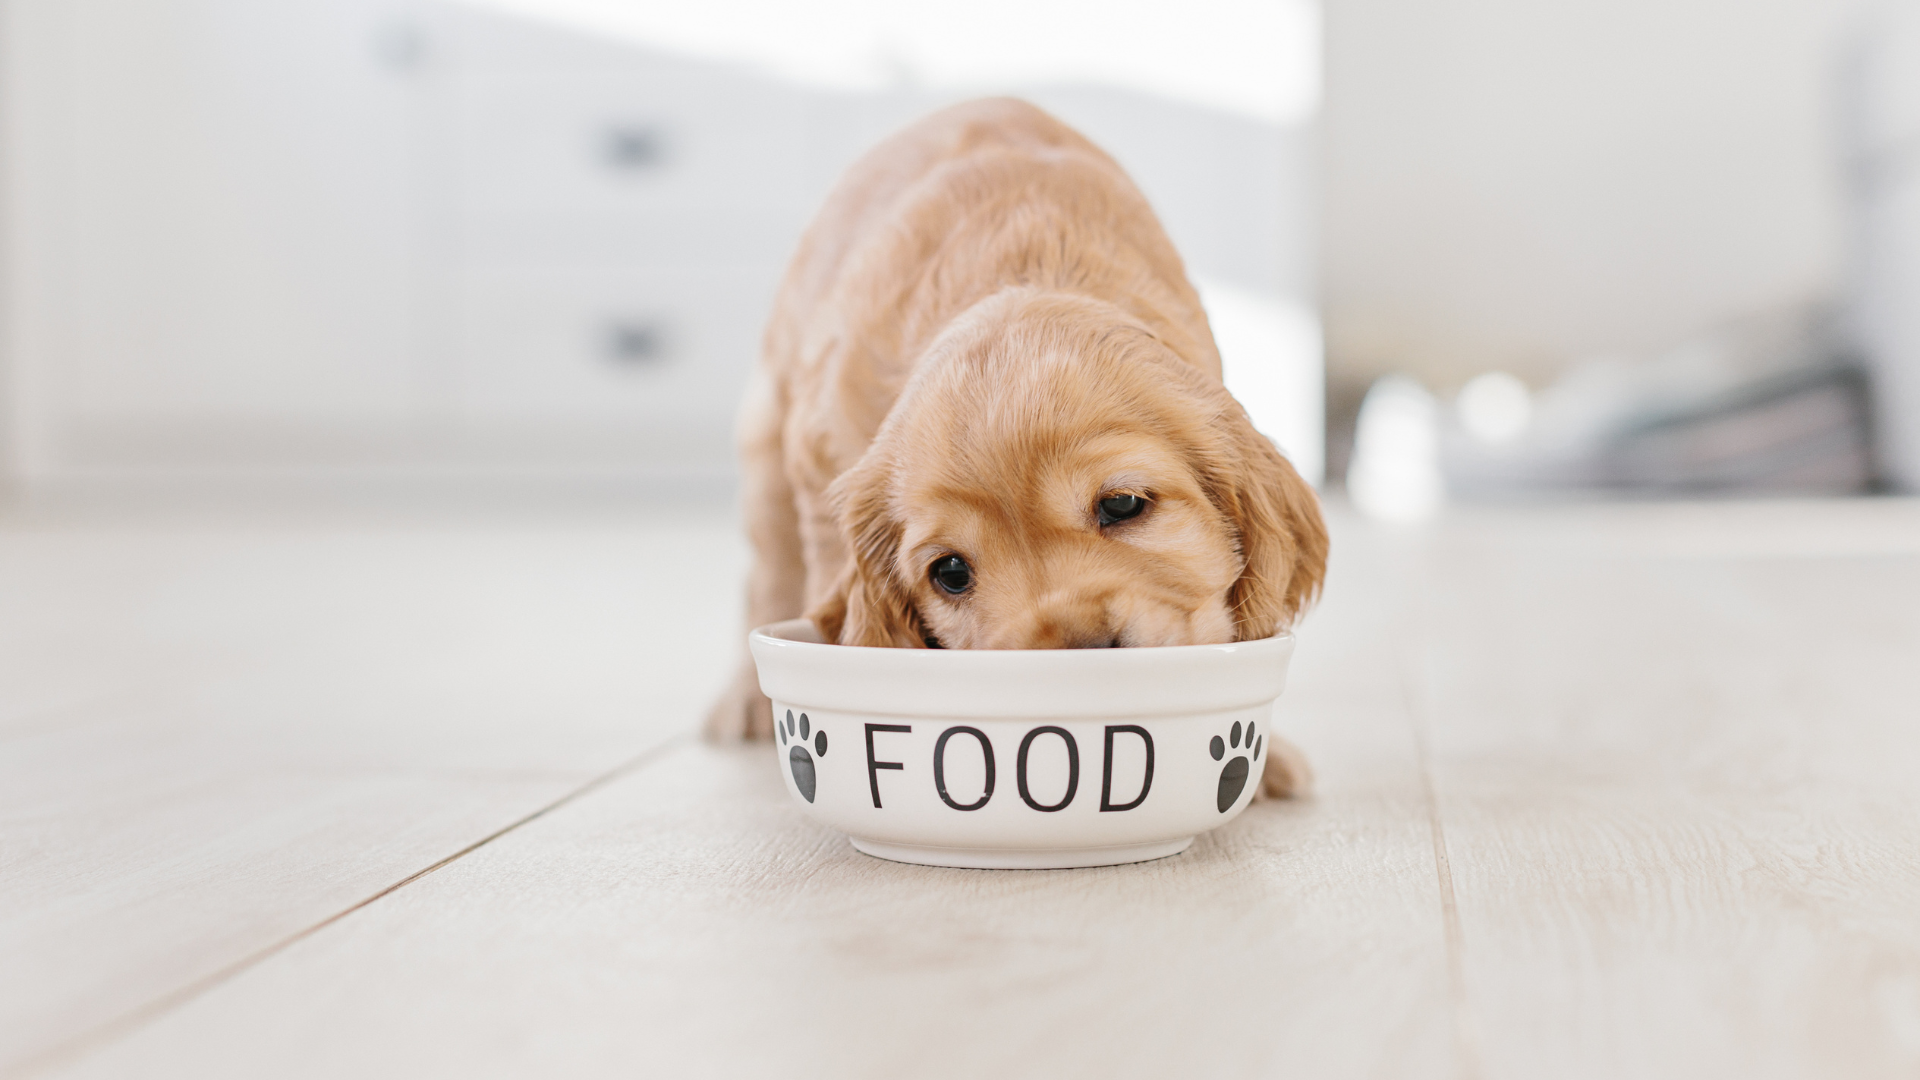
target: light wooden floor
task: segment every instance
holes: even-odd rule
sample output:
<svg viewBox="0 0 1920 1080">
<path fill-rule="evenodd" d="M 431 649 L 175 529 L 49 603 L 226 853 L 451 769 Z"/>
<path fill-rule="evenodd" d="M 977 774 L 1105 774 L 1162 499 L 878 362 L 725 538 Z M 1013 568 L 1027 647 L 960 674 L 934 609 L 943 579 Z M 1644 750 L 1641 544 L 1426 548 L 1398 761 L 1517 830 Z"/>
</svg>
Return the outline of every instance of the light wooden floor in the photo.
<svg viewBox="0 0 1920 1080">
<path fill-rule="evenodd" d="M 707 748 L 687 736 L 731 660 L 742 547 L 723 515 L 696 513 L 173 515 L 32 512 L 0 514 L 0 1074 L 67 1077 L 509 1076 L 1920 1077 L 1920 502 L 1460 510 L 1432 527 L 1392 530 L 1338 517 L 1333 581 L 1302 639 L 1279 724 L 1314 757 L 1323 787 L 1312 802 L 1259 806 L 1173 860 L 1059 873 L 936 870 L 864 858 L 787 806 L 771 753 Z"/>
</svg>

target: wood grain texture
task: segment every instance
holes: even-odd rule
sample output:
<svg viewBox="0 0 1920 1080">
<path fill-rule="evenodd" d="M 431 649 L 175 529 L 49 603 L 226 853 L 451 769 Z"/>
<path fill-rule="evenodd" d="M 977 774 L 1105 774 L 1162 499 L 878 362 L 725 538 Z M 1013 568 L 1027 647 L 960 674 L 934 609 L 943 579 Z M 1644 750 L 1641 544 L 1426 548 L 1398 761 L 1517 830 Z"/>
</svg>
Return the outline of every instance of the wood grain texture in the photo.
<svg viewBox="0 0 1920 1080">
<path fill-rule="evenodd" d="M 474 840 L 564 795 L 579 782 L 394 775 L 268 773 L 224 778 L 137 797 L 96 800 L 87 810 L 13 820 L 7 829 L 9 854 L 1 893 L 0 950 L 10 971 L 34 975 L 6 979 L 0 993 L 8 1064 L 18 1064 L 133 1015 L 160 998 L 307 929 Z"/>
<path fill-rule="evenodd" d="M 308 516 L 294 520 L 0 518 L 0 968 L 0 1071 L 86 1041 L 211 976 L 299 933 L 578 788 L 684 727 L 725 671 L 734 627 L 721 611 L 742 558 L 724 513 L 666 527 L 605 516 L 542 522 Z M 665 624 L 648 614 L 654 603 L 714 611 L 713 618 Z M 678 573 L 691 560 L 706 573 Z"/>
<path fill-rule="evenodd" d="M 958 871 L 892 864 L 855 853 L 842 837 L 809 824 L 789 803 L 768 748 L 682 750 L 497 841 L 318 934 L 79 1063 L 62 1075 L 400 1075 L 1175 1076 L 1203 1061 L 1210 1076 L 1458 1076 L 1444 931 L 1426 812 L 1401 688 L 1364 660 L 1377 609 L 1364 595 L 1323 610 L 1276 728 L 1314 746 L 1323 787 L 1311 803 L 1259 805 L 1182 855 L 1162 862 L 1083 871 Z M 1372 568 L 1357 560 L 1332 589 L 1364 588 Z"/>
<path fill-rule="evenodd" d="M 767 749 L 689 748 L 486 847 L 299 945 L 83 1062 L 69 1075 L 324 1076 L 363 1074 L 431 1075 L 1141 1076 L 1179 1075 L 1200 1059 L 1217 1075 L 1449 1075 L 1450 1041 L 1442 940 L 1420 807 L 1336 795 L 1311 806 L 1262 805 L 1173 860 L 1085 871 L 965 872 L 888 863 L 855 853 L 843 838 L 805 822 L 788 803 Z"/>
<path fill-rule="evenodd" d="M 1912 504 L 1815 504 L 1615 511 L 1598 537 L 1571 528 L 1491 529 L 1479 521 L 1442 533 L 1429 547 L 1422 614 L 1421 705 L 1461 914 L 1465 984 L 1490 1077 L 1909 1077 L 1920 1074 L 1920 520 Z"/>
<path fill-rule="evenodd" d="M 1310 803 L 1260 805 L 1179 857 L 1151 864 L 1081 871 L 983 872 L 900 866 L 863 857 L 789 807 L 767 750 L 681 745 L 214 984 L 37 1072 L 65 1076 L 518 1075 L 1664 1077 L 1905 1077 L 1920 1074 L 1920 502 L 1863 502 L 1459 509 L 1430 526 L 1386 530 L 1337 514 L 1329 592 L 1305 628 L 1275 727 L 1311 754 L 1322 790 Z M 640 569 L 582 559 L 574 586 L 556 588 L 526 633 L 536 675 L 488 675 L 509 653 L 462 635 L 462 585 L 500 574 L 497 562 L 453 557 L 439 579 L 423 553 L 404 566 L 439 585 L 395 586 L 386 622 L 420 628 L 423 609 L 453 604 L 446 649 L 330 645 L 326 662 L 214 663 L 275 618 L 234 591 L 214 605 L 189 664 L 142 664 L 143 647 L 116 646 L 98 666 L 118 705 L 51 676 L 36 684 L 45 708 L 0 738 L 0 838 L 34 815 L 69 863 L 26 875 L 40 910 L 0 897 L 0 914 L 44 919 L 24 971 L 92 956 L 96 981 L 54 996 L 70 1003 L 149 1001 L 218 948 L 161 949 L 174 932 L 92 916 L 131 896 L 206 899 L 220 926 L 289 909 L 368 874 L 412 841 L 356 830 L 365 820 L 413 821 L 416 835 L 465 833 L 601 758 L 613 702 L 638 702 L 595 653 L 568 667 L 545 636 L 595 626 L 592 582 L 612 576 L 654 624 L 695 626 L 697 556 Z M 693 633 L 647 638 L 660 731 L 692 727 L 700 703 L 683 673 L 725 670 Z M 181 775 L 266 715 L 216 797 L 163 812 L 158 776 Z M 583 680 L 548 733 L 523 711 L 558 670 Z M 529 563 L 580 556 L 581 548 L 552 536 L 511 549 Z M 363 698 L 327 689 L 338 671 L 385 672 Z M 419 550 L 507 542 L 448 527 Z M 471 653 L 478 686 L 433 691 Z M 377 565 L 411 543 L 380 541 L 350 562 Z M 123 587 L 103 588 L 91 627 L 112 614 Z"/>
</svg>

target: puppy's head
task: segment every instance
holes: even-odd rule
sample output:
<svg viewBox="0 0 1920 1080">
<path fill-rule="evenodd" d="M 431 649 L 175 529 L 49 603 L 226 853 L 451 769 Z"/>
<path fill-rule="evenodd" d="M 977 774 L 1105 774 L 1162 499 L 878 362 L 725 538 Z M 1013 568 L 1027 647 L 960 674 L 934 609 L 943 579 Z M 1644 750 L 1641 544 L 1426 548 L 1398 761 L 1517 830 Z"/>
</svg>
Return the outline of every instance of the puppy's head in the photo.
<svg viewBox="0 0 1920 1080">
<path fill-rule="evenodd" d="M 853 555 L 833 594 L 811 613 L 827 639 L 850 645 L 1005 649 L 1175 645 L 1261 638 L 1288 624 L 1320 586 L 1328 544 L 1314 494 L 1218 382 L 1182 361 L 1120 309 L 1084 298 L 1014 291 L 984 303 L 955 323 L 930 349 L 863 458 L 830 488 Z"/>
</svg>

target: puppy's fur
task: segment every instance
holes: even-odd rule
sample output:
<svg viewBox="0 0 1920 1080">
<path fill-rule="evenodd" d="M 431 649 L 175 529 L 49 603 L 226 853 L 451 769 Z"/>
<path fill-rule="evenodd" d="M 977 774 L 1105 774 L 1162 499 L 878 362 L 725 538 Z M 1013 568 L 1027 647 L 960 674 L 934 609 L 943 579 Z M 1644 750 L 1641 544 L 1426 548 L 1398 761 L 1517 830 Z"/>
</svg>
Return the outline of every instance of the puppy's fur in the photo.
<svg viewBox="0 0 1920 1080">
<path fill-rule="evenodd" d="M 1225 390 L 1207 318 L 1171 244 L 1142 196 L 1111 158 L 1056 120 L 1020 101 L 988 99 L 939 112 L 885 141 L 849 170 L 804 238 L 781 288 L 741 423 L 745 510 L 754 556 L 749 595 L 749 626 L 809 615 L 829 642 L 886 647 L 1029 648 L 1173 645 L 1263 638 L 1288 625 L 1320 587 L 1328 546 L 1314 493 Z M 749 662 L 709 719 L 710 734 L 768 737 L 772 715 Z M 1271 795 L 1302 792 L 1310 779 L 1299 751 L 1275 739 L 1264 786 Z M 928 576 L 931 565 L 955 554 L 973 573 L 971 588 L 951 595 Z M 1130 494 L 1146 501 L 1137 517 L 1103 524 L 1100 500 Z"/>
</svg>

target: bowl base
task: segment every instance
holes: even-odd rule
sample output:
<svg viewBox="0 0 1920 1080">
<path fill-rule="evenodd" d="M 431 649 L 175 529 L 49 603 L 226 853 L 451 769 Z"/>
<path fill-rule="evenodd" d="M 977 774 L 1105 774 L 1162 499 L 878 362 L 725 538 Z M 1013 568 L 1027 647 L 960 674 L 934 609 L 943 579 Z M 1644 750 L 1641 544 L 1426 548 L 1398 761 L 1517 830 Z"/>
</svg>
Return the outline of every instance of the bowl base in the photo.
<svg viewBox="0 0 1920 1080">
<path fill-rule="evenodd" d="M 1171 840 L 1140 844 L 1089 848 L 1041 849 L 965 848 L 910 845 L 850 838 L 854 847 L 865 854 L 892 861 L 946 867 L 992 869 L 1044 869 L 1090 867 L 1140 862 L 1164 858 L 1185 850 L 1195 838 L 1188 836 Z"/>
</svg>

